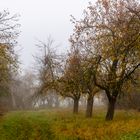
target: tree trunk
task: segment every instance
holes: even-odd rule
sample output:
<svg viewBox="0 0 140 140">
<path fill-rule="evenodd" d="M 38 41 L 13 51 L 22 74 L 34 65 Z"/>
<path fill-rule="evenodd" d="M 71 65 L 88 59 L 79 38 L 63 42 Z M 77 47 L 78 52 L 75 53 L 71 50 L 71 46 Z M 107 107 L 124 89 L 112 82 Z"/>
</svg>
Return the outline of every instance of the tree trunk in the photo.
<svg viewBox="0 0 140 140">
<path fill-rule="evenodd" d="M 108 104 L 108 108 L 106 116 L 106 120 L 108 121 L 113 120 L 115 107 L 116 99 L 117 98 L 111 97 Z"/>
<path fill-rule="evenodd" d="M 15 97 L 13 91 L 11 91 L 11 93 L 12 105 L 13 109 L 16 109 L 16 104 Z"/>
<path fill-rule="evenodd" d="M 74 99 L 74 100 L 73 113 L 76 114 L 78 114 L 79 103 L 79 99 L 75 98 L 77 99 Z"/>
<path fill-rule="evenodd" d="M 86 117 L 91 118 L 92 117 L 93 105 L 93 96 L 90 96 L 89 94 L 87 101 L 86 115 Z"/>
</svg>

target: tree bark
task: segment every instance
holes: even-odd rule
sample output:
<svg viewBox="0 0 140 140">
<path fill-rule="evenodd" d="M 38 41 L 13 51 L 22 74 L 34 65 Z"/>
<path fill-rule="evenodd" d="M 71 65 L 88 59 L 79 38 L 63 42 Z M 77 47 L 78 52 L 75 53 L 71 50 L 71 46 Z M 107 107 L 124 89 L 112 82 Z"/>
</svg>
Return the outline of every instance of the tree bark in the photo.
<svg viewBox="0 0 140 140">
<path fill-rule="evenodd" d="M 90 96 L 89 94 L 87 101 L 86 115 L 87 118 L 91 118 L 92 117 L 93 105 L 93 100 L 94 102 L 93 97 L 94 96 Z"/>
<path fill-rule="evenodd" d="M 73 112 L 74 114 L 78 114 L 79 103 L 79 99 L 75 98 L 74 101 Z"/>
<path fill-rule="evenodd" d="M 108 121 L 113 120 L 115 107 L 116 99 L 115 97 L 111 97 L 109 100 L 107 113 L 106 116 L 106 121 Z"/>
</svg>

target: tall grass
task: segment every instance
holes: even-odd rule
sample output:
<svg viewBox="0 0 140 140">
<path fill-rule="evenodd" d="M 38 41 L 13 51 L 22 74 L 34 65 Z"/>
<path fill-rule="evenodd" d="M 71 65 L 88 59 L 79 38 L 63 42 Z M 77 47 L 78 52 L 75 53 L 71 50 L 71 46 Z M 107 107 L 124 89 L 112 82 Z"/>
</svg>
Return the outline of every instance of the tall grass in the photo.
<svg viewBox="0 0 140 140">
<path fill-rule="evenodd" d="M 140 113 L 139 113 L 132 111 L 131 112 L 119 111 L 117 112 L 113 121 L 109 122 L 105 122 L 104 119 L 105 113 L 96 111 L 94 114 L 93 118 L 89 119 L 85 118 L 84 114 L 82 112 L 78 115 L 73 115 L 68 111 L 54 111 L 52 110 L 46 111 L 42 110 L 44 111 L 37 111 L 15 112 L 11 112 L 4 116 L 0 122 L 0 140 L 140 140 Z"/>
</svg>

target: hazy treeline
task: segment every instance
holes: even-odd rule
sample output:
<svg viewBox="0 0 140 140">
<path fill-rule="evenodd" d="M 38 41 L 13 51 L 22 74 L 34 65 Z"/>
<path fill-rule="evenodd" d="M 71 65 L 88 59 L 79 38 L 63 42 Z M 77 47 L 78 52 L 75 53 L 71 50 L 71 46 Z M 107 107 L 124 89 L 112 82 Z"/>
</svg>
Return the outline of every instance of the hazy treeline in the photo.
<svg viewBox="0 0 140 140">
<path fill-rule="evenodd" d="M 38 49 L 38 55 L 34 55 L 35 62 L 33 71 L 27 72 L 22 76 L 18 74 L 18 61 L 17 56 L 14 51 L 14 47 L 16 46 L 16 40 L 18 36 L 18 25 L 16 20 L 13 20 L 18 17 L 15 15 L 10 17 L 9 13 L 6 11 L 0 12 L 0 56 L 2 61 L 0 63 L 0 73 L 1 77 L 0 82 L 0 99 L 1 107 L 5 103 L 14 109 L 21 109 L 42 108 L 46 107 L 50 108 L 54 107 L 73 106 L 73 113 L 78 113 L 79 105 L 80 105 L 86 108 L 86 117 L 91 117 L 92 113 L 94 100 L 96 99 L 96 104 L 101 105 L 107 104 L 107 109 L 106 120 L 112 120 L 114 115 L 115 108 L 116 104 L 118 108 L 130 108 L 137 109 L 139 108 L 140 74 L 139 70 L 140 62 L 140 3 L 136 0 L 114 0 L 108 1 L 102 0 L 98 0 L 95 4 L 90 3 L 86 10 L 85 10 L 82 18 L 78 20 L 71 16 L 71 20 L 74 25 L 73 33 L 69 39 L 70 46 L 68 53 L 62 54 L 57 53 L 55 41 L 49 36 L 47 42 L 38 41 L 36 46 Z"/>
</svg>

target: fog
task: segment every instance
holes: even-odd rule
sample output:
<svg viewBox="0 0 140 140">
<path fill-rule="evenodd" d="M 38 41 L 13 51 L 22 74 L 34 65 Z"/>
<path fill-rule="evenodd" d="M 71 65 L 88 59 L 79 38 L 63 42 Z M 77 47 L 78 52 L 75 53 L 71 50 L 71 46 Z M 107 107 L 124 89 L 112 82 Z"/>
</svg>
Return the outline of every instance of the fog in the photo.
<svg viewBox="0 0 140 140">
<path fill-rule="evenodd" d="M 18 39 L 19 43 L 17 50 L 21 50 L 19 51 L 21 62 L 22 60 L 22 65 L 21 65 L 23 69 L 28 69 L 32 66 L 33 62 L 33 57 L 31 56 L 35 54 L 37 47 L 36 49 L 35 44 L 38 42 L 35 40 L 41 40 L 45 42 L 46 41 L 48 36 L 51 35 L 55 42 L 60 45 L 60 51 L 66 51 L 69 45 L 68 40 L 69 37 L 72 31 L 73 26 L 71 22 L 70 21 L 70 15 L 72 15 L 77 18 L 81 18 L 83 10 L 84 9 L 86 8 L 88 4 L 88 0 L 58 0 L 60 1 L 52 0 L 21 0 L 23 1 L 15 0 L 3 0 L 0 5 L 0 9 L 2 10 L 6 9 L 7 10 L 12 14 L 16 13 L 20 15 L 19 20 L 20 25 L 21 23 L 21 33 Z"/>
</svg>

